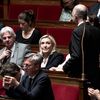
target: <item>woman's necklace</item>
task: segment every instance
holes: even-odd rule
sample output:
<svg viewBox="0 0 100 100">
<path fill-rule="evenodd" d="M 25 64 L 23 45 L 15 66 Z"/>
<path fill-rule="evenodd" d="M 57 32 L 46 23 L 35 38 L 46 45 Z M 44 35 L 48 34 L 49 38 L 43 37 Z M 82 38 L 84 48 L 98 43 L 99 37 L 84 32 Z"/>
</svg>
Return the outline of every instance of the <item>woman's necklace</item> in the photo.
<svg viewBox="0 0 100 100">
<path fill-rule="evenodd" d="M 32 34 L 35 29 L 36 28 L 32 28 L 29 32 L 25 33 L 25 31 L 22 31 L 22 37 L 26 39 L 30 38 Z"/>
</svg>

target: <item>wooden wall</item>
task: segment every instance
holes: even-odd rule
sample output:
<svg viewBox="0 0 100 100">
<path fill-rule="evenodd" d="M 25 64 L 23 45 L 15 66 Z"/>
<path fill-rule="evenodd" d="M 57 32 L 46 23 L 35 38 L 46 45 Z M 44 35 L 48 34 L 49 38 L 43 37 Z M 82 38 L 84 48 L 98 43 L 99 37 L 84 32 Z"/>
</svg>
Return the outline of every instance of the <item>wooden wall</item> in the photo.
<svg viewBox="0 0 100 100">
<path fill-rule="evenodd" d="M 14 4 L 17 5 L 27 5 L 25 4 L 30 5 L 30 4 L 33 5 L 38 5 L 36 4 L 41 5 L 55 5 L 60 6 L 60 0 L 0 0 L 0 19 L 8 19 L 9 11 L 9 6 Z M 79 4 L 80 3 L 87 5 L 89 7 L 96 3 L 96 0 L 79 0 Z"/>
</svg>

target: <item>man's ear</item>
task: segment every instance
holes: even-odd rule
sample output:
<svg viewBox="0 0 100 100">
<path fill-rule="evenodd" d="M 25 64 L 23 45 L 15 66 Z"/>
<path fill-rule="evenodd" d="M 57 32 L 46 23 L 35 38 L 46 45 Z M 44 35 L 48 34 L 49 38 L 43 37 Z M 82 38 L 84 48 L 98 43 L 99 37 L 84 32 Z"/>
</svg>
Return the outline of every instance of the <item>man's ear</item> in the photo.
<svg viewBox="0 0 100 100">
<path fill-rule="evenodd" d="M 78 15 L 77 14 L 73 15 L 75 16 L 75 20 L 79 19 L 78 18 Z"/>
<path fill-rule="evenodd" d="M 36 64 L 35 66 L 35 70 L 39 70 L 41 66 L 39 65 L 41 64 Z"/>
</svg>

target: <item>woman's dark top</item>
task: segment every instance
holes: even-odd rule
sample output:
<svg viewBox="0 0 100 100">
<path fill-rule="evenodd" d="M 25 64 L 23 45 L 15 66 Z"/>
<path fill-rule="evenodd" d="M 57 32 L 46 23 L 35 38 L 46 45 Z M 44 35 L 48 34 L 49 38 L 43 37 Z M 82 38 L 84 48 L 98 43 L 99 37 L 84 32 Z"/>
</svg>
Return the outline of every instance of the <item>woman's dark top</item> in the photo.
<svg viewBox="0 0 100 100">
<path fill-rule="evenodd" d="M 30 37 L 27 39 L 23 38 L 22 35 L 22 30 L 18 30 L 16 33 L 16 41 L 20 43 L 31 44 L 38 44 L 39 40 L 41 36 L 41 33 L 40 32 L 36 27 L 31 36 L 32 37 Z"/>
</svg>

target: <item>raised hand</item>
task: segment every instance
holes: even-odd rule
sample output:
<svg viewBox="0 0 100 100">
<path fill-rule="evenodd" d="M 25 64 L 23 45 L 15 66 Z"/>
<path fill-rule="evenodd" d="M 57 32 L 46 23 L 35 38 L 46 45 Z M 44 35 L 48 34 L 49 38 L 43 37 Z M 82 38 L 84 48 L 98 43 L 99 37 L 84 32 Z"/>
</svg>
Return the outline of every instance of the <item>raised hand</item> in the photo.
<svg viewBox="0 0 100 100">
<path fill-rule="evenodd" d="M 4 59 L 5 57 L 8 58 L 9 58 L 11 54 L 11 50 L 5 49 L 0 56 L 0 59 Z"/>
</svg>

